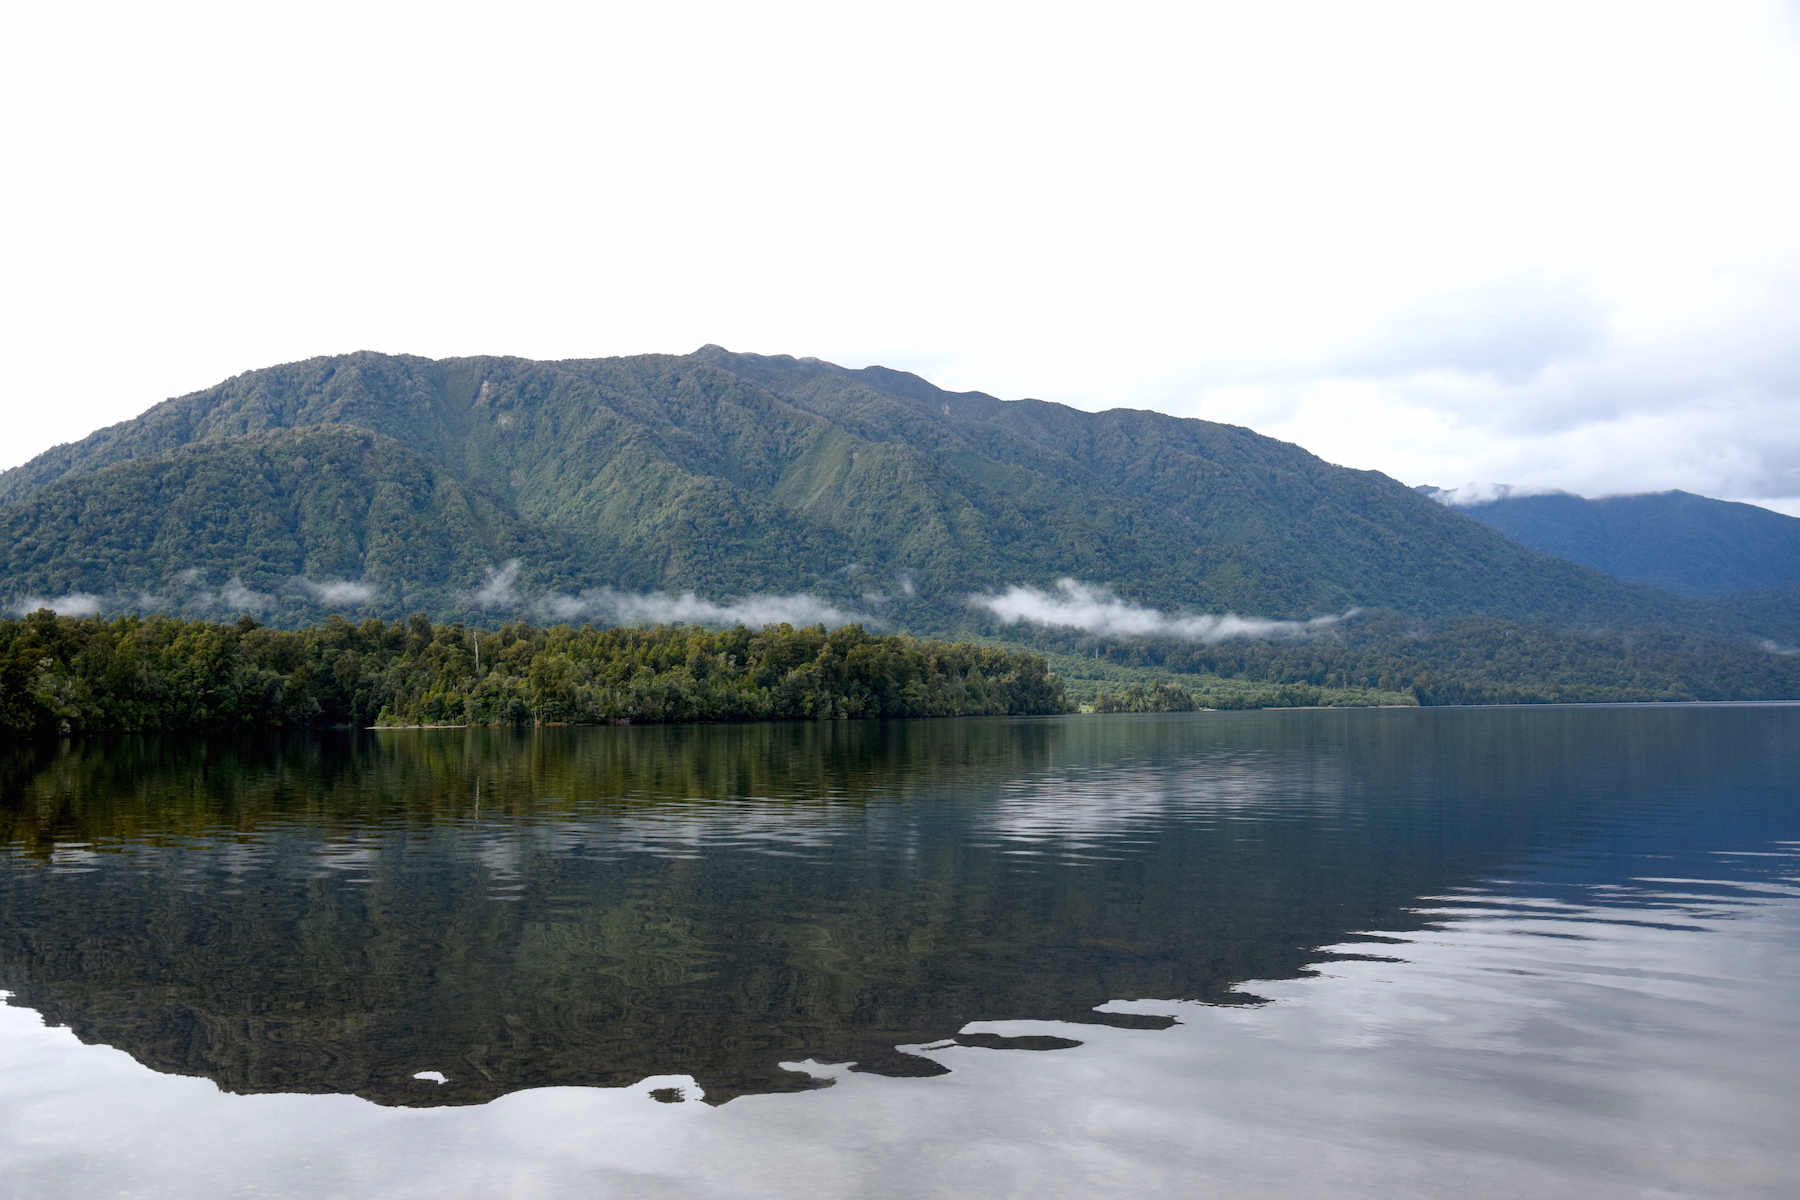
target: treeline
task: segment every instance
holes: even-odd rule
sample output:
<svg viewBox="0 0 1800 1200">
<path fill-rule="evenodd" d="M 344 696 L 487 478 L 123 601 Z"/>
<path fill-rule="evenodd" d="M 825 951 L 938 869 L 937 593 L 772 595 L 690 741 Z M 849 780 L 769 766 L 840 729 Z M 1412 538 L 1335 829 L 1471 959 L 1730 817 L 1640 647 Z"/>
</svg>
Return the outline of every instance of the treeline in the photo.
<svg viewBox="0 0 1800 1200">
<path fill-rule="evenodd" d="M 1208 678 L 1131 684 L 1121 688 L 1100 688 L 1089 705 L 1095 713 L 1136 713 L 1307 707 L 1415 706 L 1418 702 L 1410 693 L 1384 692 L 1366 688 L 1333 688 L 1304 683 L 1262 683 Z"/>
<path fill-rule="evenodd" d="M 1181 677 L 1250 683 L 1409 695 L 1422 704 L 1570 703 L 1640 701 L 1724 701 L 1800 699 L 1800 655 L 1686 634 L 1664 632 L 1571 630 L 1482 618 L 1424 624 L 1396 614 L 1367 614 L 1344 623 L 1327 636 L 1304 642 L 1227 642 L 1210 645 L 1141 639 L 1113 642 L 1046 631 L 1024 632 L 1036 648 L 1176 678 L 1200 693 L 1213 685 Z"/>
<path fill-rule="evenodd" d="M 434 624 L 422 615 L 388 623 L 375 618 L 354 624 L 338 616 L 299 631 L 271 629 L 245 616 L 233 625 L 163 617 L 67 618 L 42 610 L 20 619 L 0 620 L 0 732 L 21 736 L 89 732 L 207 731 L 331 726 L 736 721 L 1058 713 L 1070 708 L 1061 684 L 1039 656 L 968 644 L 871 635 L 860 627 L 709 631 L 679 626 L 647 628 L 537 627 L 518 622 L 493 630 Z"/>
</svg>

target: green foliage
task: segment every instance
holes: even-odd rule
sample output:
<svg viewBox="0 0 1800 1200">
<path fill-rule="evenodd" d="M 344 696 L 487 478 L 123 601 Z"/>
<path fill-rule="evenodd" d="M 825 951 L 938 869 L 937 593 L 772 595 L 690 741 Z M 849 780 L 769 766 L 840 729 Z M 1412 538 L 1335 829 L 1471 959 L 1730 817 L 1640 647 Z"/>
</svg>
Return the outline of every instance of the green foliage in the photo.
<svg viewBox="0 0 1800 1200">
<path fill-rule="evenodd" d="M 1031 635 L 1031 646 L 1044 652 L 1075 700 L 1086 703 L 1103 692 L 1123 693 L 1157 679 L 1171 680 L 1195 694 L 1196 707 L 1282 706 L 1287 704 L 1394 703 L 1450 704 L 1777 700 L 1800 698 L 1800 655 L 1677 633 L 1613 631 L 1583 632 L 1479 618 L 1423 625 L 1386 614 L 1346 622 L 1334 636 L 1302 642 L 1228 642 L 1211 645 L 1140 640 L 1105 644 L 1044 630 Z M 1250 686 L 1318 688 L 1318 697 L 1237 703 L 1232 691 Z"/>
<path fill-rule="evenodd" d="M 1413 706 L 1420 702 L 1410 693 L 1387 692 L 1369 688 L 1322 687 L 1302 682 L 1255 682 L 1207 677 L 1190 677 L 1177 682 L 1132 683 L 1121 689 L 1097 689 L 1090 704 L 1095 713 L 1185 712 L 1203 709 L 1234 710 L 1267 708 Z"/>
<path fill-rule="evenodd" d="M 542 362 L 506 358 L 432 359 L 361 353 L 248 372 L 0 474 L 0 590 L 13 600 L 80 592 L 168 597 L 202 579 L 213 612 L 235 611 L 222 591 L 230 578 L 276 599 L 257 611 L 274 624 L 316 622 L 325 611 L 294 591 L 293 577 L 360 580 L 374 591 L 358 615 L 390 617 L 423 608 L 439 619 L 476 618 L 468 596 L 488 568 L 518 558 L 520 596 L 589 588 L 693 590 L 714 598 L 806 590 L 915 631 L 970 637 L 982 629 L 964 602 L 971 591 L 1073 576 L 1151 605 L 1304 617 L 1363 605 L 1429 618 L 1477 614 L 1584 627 L 1688 628 L 1739 637 L 1744 631 L 1698 604 L 1536 553 L 1378 473 L 1348 470 L 1246 429 L 1131 410 L 1087 413 L 1048 403 L 942 391 L 911 374 L 706 348 L 692 355 Z M 1756 636 L 1787 638 L 1780 612 Z"/>
<path fill-rule="evenodd" d="M 598 629 L 511 624 L 492 631 L 432 623 L 420 613 L 403 622 L 329 620 L 294 632 L 266 628 L 247 618 L 231 625 L 162 617 L 62 618 L 42 609 L 22 619 L 0 621 L 0 731 L 20 735 L 84 732 L 191 731 L 376 724 L 524 724 L 773 720 L 1056 713 L 1068 708 L 1060 683 L 1038 656 L 986 647 L 870 635 L 860 627 L 707 631 L 682 627 Z"/>
<path fill-rule="evenodd" d="M 1095 713 L 1188 712 L 1204 706 L 1197 704 L 1193 693 L 1187 688 L 1159 681 L 1149 684 L 1133 684 L 1121 691 L 1104 691 L 1096 695 L 1091 706 Z"/>
<path fill-rule="evenodd" d="M 296 587 L 298 580 L 359 580 L 394 601 L 441 609 L 453 603 L 453 592 L 480 584 L 489 565 L 511 559 L 531 560 L 540 574 L 564 574 L 573 551 L 567 539 L 532 526 L 386 436 L 348 425 L 326 425 L 261 433 L 186 448 L 60 481 L 0 510 L 0 572 L 40 597 L 88 591 L 152 594 L 145 607 L 197 607 L 194 594 L 234 579 L 242 592 L 211 598 L 218 608 L 284 608 L 295 615 L 323 617 L 317 598 Z"/>
<path fill-rule="evenodd" d="M 1699 598 L 1788 586 L 1800 582 L 1800 519 L 1750 504 L 1722 501 L 1678 491 L 1587 499 L 1563 493 L 1503 497 L 1483 504 L 1463 506 L 1459 510 L 1531 548 L 1597 568 L 1619 578 L 1655 585 L 1680 595 Z"/>
</svg>

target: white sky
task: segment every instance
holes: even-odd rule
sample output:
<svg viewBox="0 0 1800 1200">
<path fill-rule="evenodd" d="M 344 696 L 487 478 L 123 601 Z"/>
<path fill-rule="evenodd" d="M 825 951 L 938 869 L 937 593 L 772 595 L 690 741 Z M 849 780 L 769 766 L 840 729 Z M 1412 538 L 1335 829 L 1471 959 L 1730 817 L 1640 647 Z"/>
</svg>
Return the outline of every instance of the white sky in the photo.
<svg viewBox="0 0 1800 1200">
<path fill-rule="evenodd" d="M 1444 486 L 1501 483 L 1599 493 L 1676 487 L 1800 511 L 1800 13 L 1772 2 L 1128 4 L 331 4 L 12 4 L 0 11 L 0 295 L 7 377 L 0 467 L 246 369 L 348 350 L 569 357 L 725 347 L 913 369 L 941 384 L 1099 408 L 1124 404 L 1247 424 L 1344 463 Z"/>
</svg>

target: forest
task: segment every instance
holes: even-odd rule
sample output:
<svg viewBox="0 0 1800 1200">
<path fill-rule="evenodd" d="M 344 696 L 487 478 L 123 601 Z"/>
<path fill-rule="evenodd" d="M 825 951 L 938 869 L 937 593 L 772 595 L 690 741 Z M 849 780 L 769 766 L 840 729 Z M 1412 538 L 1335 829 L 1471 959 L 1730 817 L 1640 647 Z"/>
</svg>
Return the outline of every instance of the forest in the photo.
<svg viewBox="0 0 1800 1200">
<path fill-rule="evenodd" d="M 708 630 L 681 626 L 610 628 L 510 624 L 491 630 L 433 623 L 420 614 L 403 621 L 329 619 L 298 631 L 269 628 L 246 616 L 231 624 L 163 617 L 71 618 L 40 610 L 22 618 L 0 620 L 0 735 L 33 736 L 107 732 L 216 731 L 344 726 L 596 724 L 1058 713 L 1070 708 L 1061 684 L 1037 654 L 868 633 L 861 626 Z"/>
<path fill-rule="evenodd" d="M 165 616 L 65 617 L 43 610 L 0 622 L 0 736 L 431 725 L 536 725 L 1050 714 L 1073 711 L 1156 712 L 1274 707 L 1791 699 L 1800 695 L 1800 656 L 1669 633 L 1570 631 L 1477 619 L 1426 626 L 1379 614 L 1347 622 L 1341 632 L 1298 643 L 1232 642 L 1209 645 L 1141 639 L 1107 643 L 1049 630 L 1014 630 L 1011 643 L 946 642 L 870 633 L 861 626 L 710 630 L 680 625 L 630 627 L 438 624 L 418 613 L 403 621 L 334 617 L 293 631 L 266 626 L 247 616 L 229 624 Z"/>
<path fill-rule="evenodd" d="M 543 362 L 352 354 L 251 371 L 0 473 L 0 609 L 154 613 L 228 621 L 242 612 L 283 629 L 321 622 L 330 612 L 389 621 L 421 610 L 440 623 L 570 619 L 563 606 L 599 591 L 728 599 L 800 593 L 883 627 L 959 641 L 987 631 L 969 595 L 1072 576 L 1160 610 L 1300 618 L 1380 609 L 1432 621 L 1478 615 L 1564 627 L 1678 630 L 1722 640 L 1800 644 L 1800 619 L 1791 603 L 1762 602 L 1741 612 L 1634 584 L 1529 549 L 1379 473 L 1349 470 L 1247 429 L 1128 410 L 1092 414 L 1053 404 L 943 391 L 914 376 L 711 349 L 691 355 Z"/>
<path fill-rule="evenodd" d="M 1074 700 L 1105 710 L 1145 711 L 1264 706 L 1419 703 L 1423 705 L 1728 701 L 1800 699 L 1800 655 L 1776 646 L 1749 646 L 1668 631 L 1568 629 L 1483 618 L 1422 623 L 1391 613 L 1369 613 L 1344 621 L 1329 634 L 1302 641 L 1229 641 L 1210 644 L 1152 639 L 1102 639 L 1056 630 L 1018 630 L 1015 643 L 1043 652 Z M 1162 693 L 1134 687 L 1168 680 Z"/>
</svg>

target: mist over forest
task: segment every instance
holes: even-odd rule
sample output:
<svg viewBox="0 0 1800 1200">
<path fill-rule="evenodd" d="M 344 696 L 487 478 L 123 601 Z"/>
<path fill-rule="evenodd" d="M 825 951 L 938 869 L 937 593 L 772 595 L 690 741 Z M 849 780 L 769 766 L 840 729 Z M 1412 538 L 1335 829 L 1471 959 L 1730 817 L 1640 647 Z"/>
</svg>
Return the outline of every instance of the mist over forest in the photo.
<svg viewBox="0 0 1800 1200">
<path fill-rule="evenodd" d="M 0 473 L 0 600 L 16 619 L 49 608 L 98 641 L 144 639 L 142 616 L 317 631 L 334 615 L 358 630 L 411 620 L 475 631 L 573 626 L 761 631 L 861 627 L 868 635 L 957 640 L 1046 655 L 1073 704 L 1156 708 L 1275 703 L 1450 703 L 1773 698 L 1800 694 L 1800 590 L 1656 586 L 1525 545 L 1489 511 L 1467 511 L 1375 472 L 1348 469 L 1240 427 L 1123 409 L 1094 414 L 1044 402 L 942 390 L 913 374 L 706 347 L 690 355 L 542 362 L 510 358 L 430 359 L 359 352 L 248 372 Z M 431 719 L 550 720 L 554 705 L 463 699 Z M 379 714 L 339 698 L 318 708 L 346 721 L 373 721 Z M 1725 572 L 1708 560 L 1686 569 L 1759 585 L 1776 577 Z M 1787 518 L 1765 513 L 1754 536 L 1784 538 Z M 631 707 L 595 701 L 583 719 L 615 719 Z M 1737 504 L 1699 514 L 1749 527 Z"/>
</svg>

